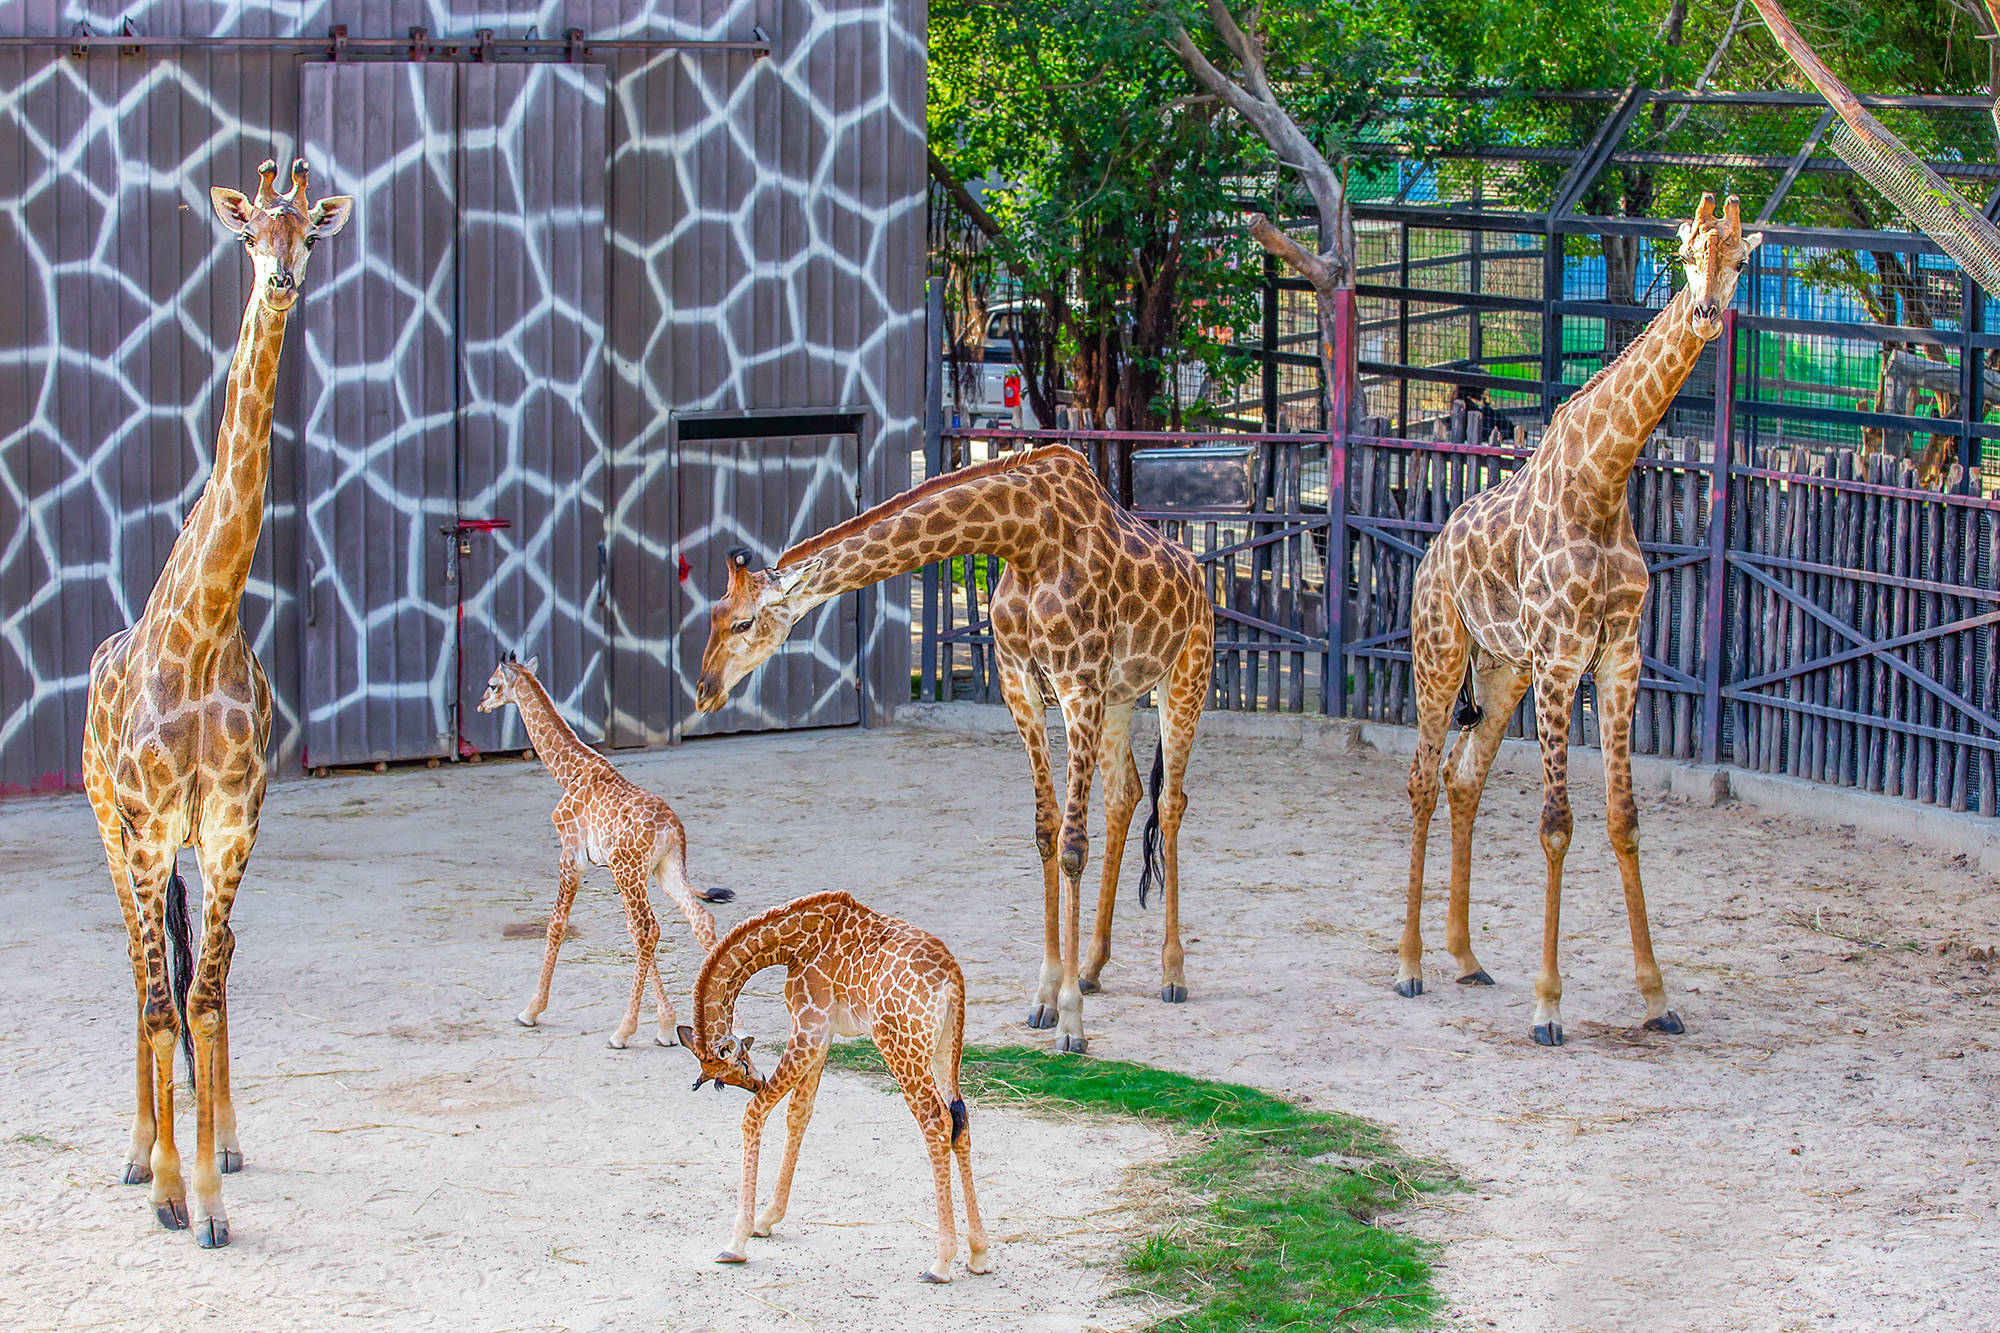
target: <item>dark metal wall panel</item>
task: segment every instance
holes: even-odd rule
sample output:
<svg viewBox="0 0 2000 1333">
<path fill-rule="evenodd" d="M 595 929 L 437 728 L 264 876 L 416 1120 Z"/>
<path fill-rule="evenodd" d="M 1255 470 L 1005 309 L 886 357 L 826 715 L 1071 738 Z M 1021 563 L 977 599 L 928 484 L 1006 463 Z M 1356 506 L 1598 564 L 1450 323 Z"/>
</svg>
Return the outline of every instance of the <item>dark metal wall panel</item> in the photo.
<svg viewBox="0 0 2000 1333">
<path fill-rule="evenodd" d="M 451 750 L 456 589 L 447 580 L 450 547 L 438 530 L 456 519 L 454 461 L 455 364 L 453 262 L 455 230 L 455 71 L 448 65 L 320 64 L 304 70 L 302 135 L 306 152 L 335 178 L 355 182 L 356 212 L 345 231 L 326 244 L 328 271 L 314 275 L 318 291 L 306 310 L 305 475 L 302 534 L 309 578 L 304 680 L 305 758 L 313 766 L 443 755 Z"/>
<path fill-rule="evenodd" d="M 462 6 L 447 0 L 310 0 L 300 9 L 236 0 L 139 0 L 112 10 L 59 0 L 0 5 L 0 33 L 67 33 L 77 20 L 108 33 L 128 16 L 142 34 L 323 35 L 336 22 L 363 36 L 399 36 L 419 24 L 443 41 L 579 27 L 601 36 L 745 37 L 758 24 L 774 36 L 772 57 L 624 53 L 600 58 L 610 87 L 607 329 L 612 741 L 628 744 L 667 740 L 674 671 L 673 420 L 687 412 L 860 408 L 863 503 L 903 489 L 919 410 L 921 300 L 896 295 L 900 271 L 917 274 L 923 251 L 923 5 L 916 0 L 857 5 L 816 0 L 583 0 Z M 73 58 L 60 48 L 0 54 L 0 294 L 19 288 L 21 316 L 0 329 L 0 517 L 25 512 L 0 534 L 0 791 L 76 782 L 85 672 L 94 645 L 138 613 L 182 517 L 205 482 L 223 376 L 243 306 L 247 265 L 207 210 L 210 184 L 249 188 L 262 157 L 290 158 L 298 141 L 301 57 L 194 50 Z M 298 527 L 305 363 L 302 329 L 293 329 L 281 369 L 267 532 L 245 597 L 245 622 L 275 686 L 277 771 L 297 771 L 305 541 Z M 905 598 L 885 588 L 865 615 L 871 716 L 907 693 Z M 888 160 L 882 174 L 841 175 L 836 159 L 867 122 Z M 297 324 L 308 318 L 348 233 L 323 248 Z M 363 190 L 315 162 L 314 193 Z M 849 221 L 836 233 L 818 224 L 836 196 Z M 844 327 L 825 312 L 854 308 Z"/>
<path fill-rule="evenodd" d="M 476 750 L 519 749 L 528 744 L 515 709 L 482 715 L 472 708 L 498 656 L 509 649 L 540 658 L 540 677 L 573 727 L 591 741 L 603 738 L 606 701 L 604 614 L 598 554 L 604 537 L 603 343 L 605 209 L 605 77 L 600 65 L 496 65 L 462 69 L 462 334 L 464 338 L 460 516 L 505 520 L 509 528 L 466 535 L 473 553 L 460 561 L 460 735 Z"/>
<path fill-rule="evenodd" d="M 678 731 L 685 736 L 853 723 L 860 719 L 858 594 L 847 594 L 822 605 L 804 619 L 781 650 L 737 686 L 728 705 L 709 716 L 694 711 L 694 688 L 709 631 L 712 603 L 726 585 L 726 552 L 737 545 L 750 547 L 760 568 L 773 563 L 784 549 L 857 513 L 859 447 L 854 434 L 822 436 L 683 441 L 678 454 L 679 544 L 694 572 L 681 584 L 677 686 Z"/>
</svg>

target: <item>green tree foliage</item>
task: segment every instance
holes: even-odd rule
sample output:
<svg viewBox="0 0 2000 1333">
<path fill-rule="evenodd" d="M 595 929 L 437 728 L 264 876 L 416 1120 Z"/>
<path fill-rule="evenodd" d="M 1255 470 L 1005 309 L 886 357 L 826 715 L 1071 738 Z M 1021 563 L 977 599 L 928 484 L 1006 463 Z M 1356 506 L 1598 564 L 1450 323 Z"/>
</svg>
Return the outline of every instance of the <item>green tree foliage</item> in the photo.
<svg viewBox="0 0 2000 1333">
<path fill-rule="evenodd" d="M 987 240 L 986 257 L 1004 266 L 1030 311 L 1027 332 L 1053 349 L 1053 357 L 1029 357 L 1029 391 L 1038 414 L 1050 418 L 1057 388 L 1066 383 L 1076 403 L 1098 416 L 1116 406 L 1121 426 L 1150 428 L 1177 416 L 1173 379 L 1177 364 L 1201 365 L 1220 382 L 1243 378 L 1248 366 L 1232 347 L 1254 319 L 1259 266 L 1233 230 L 1235 179 L 1245 146 L 1241 130 L 1197 92 L 1171 53 L 1155 41 L 1144 11 L 1075 0 L 941 0 L 932 6 L 929 123 L 932 150 L 958 182 L 979 181 L 998 232 Z"/>
</svg>

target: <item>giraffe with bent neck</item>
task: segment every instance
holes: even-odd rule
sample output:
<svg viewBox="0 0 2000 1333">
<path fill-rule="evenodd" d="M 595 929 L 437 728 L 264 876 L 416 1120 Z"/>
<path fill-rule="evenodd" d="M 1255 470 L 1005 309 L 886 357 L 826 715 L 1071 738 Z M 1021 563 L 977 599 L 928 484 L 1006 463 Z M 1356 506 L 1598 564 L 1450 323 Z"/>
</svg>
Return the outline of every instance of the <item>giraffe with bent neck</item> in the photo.
<svg viewBox="0 0 2000 1333">
<path fill-rule="evenodd" d="M 82 762 L 85 782 L 127 928 L 128 950 L 138 997 L 137 1105 L 124 1172 L 125 1184 L 148 1183 L 157 1218 L 169 1230 L 190 1226 L 187 1192 L 174 1135 L 173 1066 L 177 1038 L 186 1052 L 196 1105 L 193 1229 L 203 1249 L 229 1243 L 219 1177 L 242 1166 L 230 1082 L 226 983 L 235 941 L 228 922 L 242 874 L 256 840 L 271 726 L 270 687 L 240 622 L 240 605 L 263 523 L 278 361 L 289 313 L 298 300 L 311 248 L 344 226 L 353 204 L 346 196 L 307 201 L 307 165 L 294 161 L 289 191 L 275 191 L 276 163 L 264 162 L 255 200 L 221 186 L 210 190 L 214 213 L 250 255 L 255 273 L 226 383 L 213 469 L 136 624 L 107 638 L 92 658 Z M 191 959 L 185 888 L 174 866 L 179 847 L 195 847 L 204 887 L 198 968 Z M 169 978 L 169 936 L 177 964 Z"/>
<path fill-rule="evenodd" d="M 1178 830 L 1185 807 L 1183 776 L 1211 682 L 1213 611 L 1194 555 L 1118 506 L 1076 450 L 1052 444 L 939 476 L 786 550 L 770 570 L 753 571 L 748 549 L 731 551 L 728 589 L 714 606 L 697 689 L 698 708 L 718 709 L 735 683 L 777 651 L 803 614 L 826 600 L 934 562 L 980 552 L 1006 561 L 991 595 L 990 618 L 1002 691 L 1030 760 L 1036 795 L 1035 834 L 1044 869 L 1045 956 L 1028 1026 L 1058 1029 L 1058 1050 L 1083 1052 L 1082 994 L 1100 989 L 1126 836 L 1142 791 L 1129 737 L 1135 704 L 1158 687 L 1161 736 L 1152 777 L 1153 808 L 1145 830 L 1140 902 L 1157 877 L 1164 907 L 1161 1000 L 1178 1004 L 1187 998 L 1178 912 Z M 1105 852 L 1089 958 L 1078 958 L 1081 879 L 1088 855 L 1087 812 L 1094 776 L 1101 769 L 1105 782 Z M 1067 742 L 1066 788 L 1058 804 L 1049 757 L 1045 715 L 1048 692 L 1062 708 Z"/>
<path fill-rule="evenodd" d="M 1415 579 L 1411 634 L 1419 736 L 1408 779 L 1413 819 L 1407 905 L 1395 990 L 1408 998 L 1423 993 L 1420 915 L 1428 828 L 1439 789 L 1442 743 L 1463 689 L 1459 737 L 1443 766 L 1451 820 L 1451 864 L 1446 943 L 1464 985 L 1493 984 L 1471 949 L 1468 918 L 1471 836 L 1485 780 L 1516 705 L 1533 683 L 1545 788 L 1539 831 L 1546 862 L 1544 937 L 1531 1035 L 1539 1045 L 1563 1044 L 1557 948 L 1563 862 L 1574 826 L 1568 794 L 1568 736 L 1575 695 L 1586 670 L 1594 675 L 1607 795 L 1607 826 L 1623 885 L 1646 1030 L 1678 1035 L 1685 1025 L 1669 1006 L 1651 942 L 1638 863 L 1637 811 L 1632 792 L 1630 736 L 1641 669 L 1639 625 L 1650 578 L 1628 509 L 1627 482 L 1639 454 L 1709 342 L 1719 335 L 1740 273 L 1763 236 L 1742 234 L 1738 200 L 1730 196 L 1720 218 L 1706 194 L 1694 220 L 1678 228 L 1686 285 L 1624 352 L 1561 406 L 1532 457 L 1506 481 L 1459 506 L 1424 556 Z"/>
<path fill-rule="evenodd" d="M 739 1208 L 729 1245 L 716 1262 L 744 1263 L 749 1236 L 768 1237 L 786 1212 L 796 1163 L 833 1036 L 871 1036 L 919 1125 L 933 1168 L 938 1221 L 933 1262 L 920 1279 L 948 1283 L 956 1245 L 950 1165 L 955 1154 L 965 1194 L 971 1272 L 991 1272 L 971 1169 L 969 1117 L 958 1087 L 966 991 L 960 966 L 943 942 L 906 922 L 871 910 L 844 892 L 831 891 L 796 899 L 743 922 L 727 935 L 704 962 L 694 989 L 695 1026 L 679 1028 L 680 1043 L 701 1063 L 695 1090 L 706 1081 L 745 1088 L 753 1094 L 743 1118 L 743 1166 Z M 759 1077 L 749 1057 L 754 1038 L 733 1035 L 734 1002 L 753 975 L 777 965 L 787 969 L 784 993 L 794 1030 L 769 1080 Z M 789 1094 L 787 1143 L 771 1205 L 755 1213 L 761 1131 L 772 1110 Z"/>
<path fill-rule="evenodd" d="M 660 933 L 650 900 L 651 885 L 660 884 L 679 908 L 704 956 L 716 947 L 713 918 L 702 904 L 732 901 L 732 890 L 696 891 L 687 874 L 685 828 L 665 800 L 627 779 L 608 759 L 585 745 L 563 718 L 537 676 L 537 660 L 520 661 L 511 653 L 496 666 L 477 709 L 486 714 L 512 703 L 517 706 L 536 755 L 564 791 L 552 815 L 560 844 L 558 894 L 548 922 L 544 958 L 534 996 L 515 1022 L 532 1029 L 547 1008 L 553 973 L 581 876 L 579 858 L 610 869 L 622 899 L 637 957 L 627 1010 L 606 1044 L 622 1050 L 637 1028 L 645 987 L 650 978 L 657 1010 L 656 1045 L 672 1045 L 676 1017 L 657 968 L 656 950 Z"/>
</svg>

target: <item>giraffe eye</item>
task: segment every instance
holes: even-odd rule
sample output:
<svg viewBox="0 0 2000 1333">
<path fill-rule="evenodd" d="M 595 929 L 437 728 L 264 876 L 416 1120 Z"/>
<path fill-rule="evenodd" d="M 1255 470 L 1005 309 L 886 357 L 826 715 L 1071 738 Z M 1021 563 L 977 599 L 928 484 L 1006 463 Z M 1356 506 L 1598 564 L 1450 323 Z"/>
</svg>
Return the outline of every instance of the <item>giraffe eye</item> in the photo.
<svg viewBox="0 0 2000 1333">
<path fill-rule="evenodd" d="M 734 622 L 730 627 L 732 632 L 740 635 L 748 632 L 753 626 L 753 620 L 747 619 Z"/>
<path fill-rule="evenodd" d="M 309 235 L 304 240 L 304 244 L 307 249 L 313 248 L 316 244 L 317 237 Z"/>
</svg>

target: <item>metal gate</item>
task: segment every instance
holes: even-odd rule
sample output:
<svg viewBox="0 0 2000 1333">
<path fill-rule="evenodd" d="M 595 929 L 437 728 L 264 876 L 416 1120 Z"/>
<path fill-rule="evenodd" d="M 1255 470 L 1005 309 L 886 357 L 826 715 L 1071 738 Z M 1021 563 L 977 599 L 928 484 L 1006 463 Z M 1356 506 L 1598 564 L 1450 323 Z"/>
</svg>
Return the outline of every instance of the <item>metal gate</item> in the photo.
<svg viewBox="0 0 2000 1333">
<path fill-rule="evenodd" d="M 304 710 L 306 762 L 317 765 L 424 757 L 524 745 L 515 717 L 481 717 L 471 708 L 496 657 L 509 647 L 541 656 L 543 676 L 567 717 L 590 740 L 601 736 L 605 704 L 601 607 L 604 90 L 600 65 L 325 64 L 304 67 L 301 141 L 306 158 L 357 198 L 356 220 L 311 273 L 305 321 L 306 417 L 303 489 L 305 597 Z"/>
<path fill-rule="evenodd" d="M 679 558 L 684 560 L 677 639 L 676 720 L 682 736 L 858 723 L 860 719 L 859 593 L 844 594 L 808 615 L 777 654 L 735 688 L 729 703 L 713 714 L 697 713 L 693 698 L 713 600 L 725 584 L 729 547 L 749 546 L 759 567 L 767 567 L 788 547 L 859 512 L 857 435 L 826 435 L 681 441 L 677 470 Z"/>
</svg>

